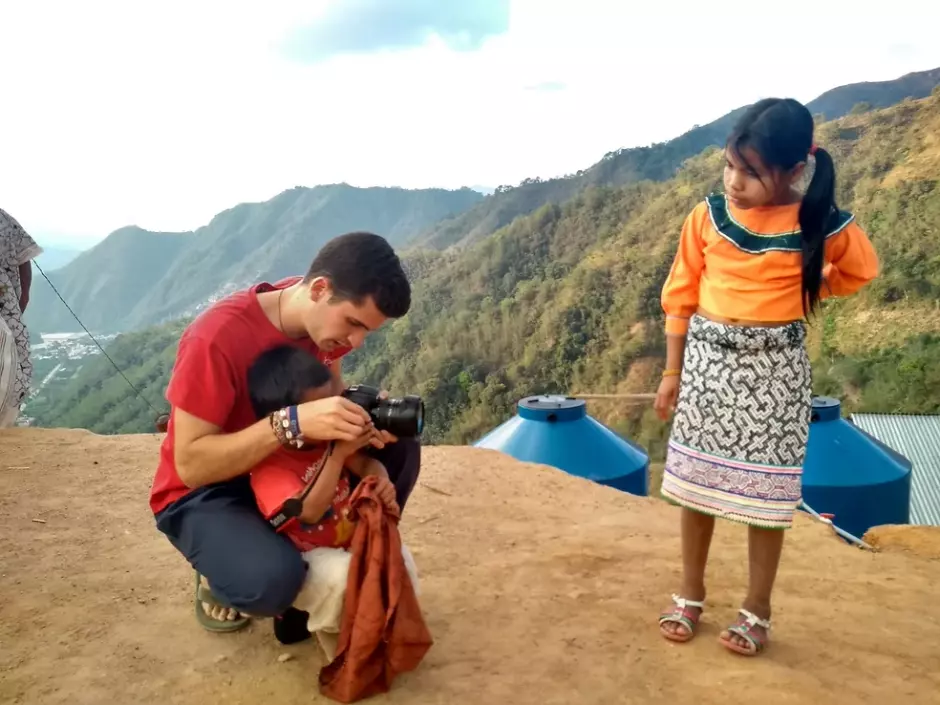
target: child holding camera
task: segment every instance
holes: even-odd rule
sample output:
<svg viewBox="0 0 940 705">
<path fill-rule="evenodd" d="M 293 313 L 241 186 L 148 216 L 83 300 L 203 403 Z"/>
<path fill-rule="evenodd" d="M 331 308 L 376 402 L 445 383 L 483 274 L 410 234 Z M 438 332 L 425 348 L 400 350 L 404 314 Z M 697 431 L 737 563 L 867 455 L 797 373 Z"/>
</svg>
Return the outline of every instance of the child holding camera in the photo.
<svg viewBox="0 0 940 705">
<path fill-rule="evenodd" d="M 357 479 L 373 475 L 377 477 L 376 496 L 394 514 L 400 514 L 395 487 L 386 475 L 378 473 L 381 465 L 368 465 L 355 451 L 368 445 L 377 431 L 371 426 L 356 440 L 306 445 L 297 436 L 291 424 L 297 404 L 333 395 L 330 370 L 312 354 L 294 346 L 286 345 L 272 348 L 257 357 L 248 370 L 248 390 L 253 411 L 259 420 L 268 417 L 283 446 L 251 470 L 250 483 L 260 512 L 269 521 L 281 515 L 276 530 L 286 536 L 302 554 L 308 569 L 306 578 L 292 608 L 275 620 L 275 635 L 284 644 L 304 640 L 314 633 L 329 662 L 336 651 L 351 557 L 349 550 L 356 526 L 350 515 L 352 493 Z M 417 591 L 418 581 L 413 559 L 406 547 L 402 546 L 402 555 L 413 586 Z M 289 502 L 302 500 L 299 516 L 285 510 Z"/>
<path fill-rule="evenodd" d="M 260 512 L 269 520 L 280 512 L 288 500 L 299 497 L 315 474 L 319 473 L 312 488 L 304 499 L 302 512 L 277 527 L 299 550 L 306 551 L 319 547 L 348 548 L 354 527 L 348 518 L 349 501 L 354 482 L 351 472 L 363 477 L 373 471 L 351 460 L 354 453 L 369 444 L 376 431 L 371 426 L 356 440 L 335 442 L 330 450 L 328 444 L 305 445 L 297 442 L 290 428 L 290 409 L 301 403 L 332 396 L 330 370 L 314 356 L 297 347 L 287 345 L 272 348 L 258 357 L 248 370 L 248 387 L 252 406 L 258 419 L 270 417 L 275 428 L 293 448 L 281 447 L 251 471 L 250 481 Z M 384 504 L 398 512 L 395 488 L 386 475 L 379 478 L 379 495 Z"/>
</svg>

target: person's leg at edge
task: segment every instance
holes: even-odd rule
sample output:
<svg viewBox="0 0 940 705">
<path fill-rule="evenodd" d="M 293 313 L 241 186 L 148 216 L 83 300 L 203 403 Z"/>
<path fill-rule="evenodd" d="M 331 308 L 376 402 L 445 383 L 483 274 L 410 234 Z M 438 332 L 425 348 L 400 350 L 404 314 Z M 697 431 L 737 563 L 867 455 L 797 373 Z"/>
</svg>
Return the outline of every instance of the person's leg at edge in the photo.
<svg viewBox="0 0 940 705">
<path fill-rule="evenodd" d="M 248 484 L 236 481 L 198 490 L 165 510 L 157 517 L 157 526 L 203 578 L 203 584 L 209 588 L 216 605 L 202 601 L 201 608 L 210 619 L 223 622 L 241 619 L 248 615 L 259 617 L 277 617 L 287 611 L 301 587 L 306 573 L 306 565 L 297 549 L 285 538 L 274 531 L 255 508 Z"/>
<path fill-rule="evenodd" d="M 781 558 L 785 534 L 784 529 L 768 529 L 751 526 L 749 530 L 749 584 L 748 593 L 742 607 L 762 620 L 771 620 L 771 597 Z M 725 629 L 721 633 L 719 638 L 753 653 L 756 647 L 746 639 Z M 767 630 L 762 625 L 754 625 L 749 629 L 757 640 L 763 642 L 767 640 Z"/>
<path fill-rule="evenodd" d="M 706 598 L 705 573 L 708 556 L 715 525 L 715 518 L 684 507 L 681 511 L 681 534 L 683 569 L 683 577 L 679 596 L 687 600 L 702 602 Z M 664 632 L 681 637 L 687 637 L 691 634 L 685 625 L 677 621 L 667 621 L 660 626 Z M 698 618 L 702 611 L 699 607 L 687 606 L 686 609 L 690 611 Z"/>
</svg>

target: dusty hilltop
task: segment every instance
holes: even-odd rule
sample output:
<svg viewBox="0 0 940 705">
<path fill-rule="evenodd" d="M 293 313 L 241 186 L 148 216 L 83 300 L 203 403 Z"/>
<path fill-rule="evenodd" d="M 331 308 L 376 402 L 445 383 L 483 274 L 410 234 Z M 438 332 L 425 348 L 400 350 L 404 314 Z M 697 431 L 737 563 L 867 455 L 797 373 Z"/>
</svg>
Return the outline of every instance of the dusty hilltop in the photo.
<svg viewBox="0 0 940 705">
<path fill-rule="evenodd" d="M 699 638 L 690 645 L 673 645 L 658 637 L 655 618 L 678 583 L 679 557 L 676 510 L 655 499 L 635 498 L 541 466 L 521 464 L 495 452 L 443 446 L 425 449 L 423 473 L 401 529 L 422 575 L 423 609 L 436 642 L 419 671 L 401 678 L 386 700 L 396 703 L 538 703 L 726 703 L 736 701 L 775 703 L 839 702 L 843 703 L 934 702 L 940 685 L 940 611 L 935 596 L 940 577 L 940 540 L 934 530 L 897 528 L 872 533 L 884 550 L 874 554 L 846 546 L 823 527 L 803 517 L 789 536 L 779 582 L 772 647 L 763 657 L 748 660 L 726 652 L 715 643 L 720 629 L 733 616 L 746 584 L 745 532 L 737 526 L 718 526 L 709 571 L 709 606 Z M 104 437 L 81 431 L 14 429 L 0 434 L 0 702 L 31 704 L 320 702 L 315 682 L 320 663 L 312 644 L 283 647 L 274 640 L 269 620 L 234 635 L 216 635 L 201 631 L 192 615 L 192 572 L 154 528 L 146 500 L 160 438 L 152 435 Z"/>
</svg>

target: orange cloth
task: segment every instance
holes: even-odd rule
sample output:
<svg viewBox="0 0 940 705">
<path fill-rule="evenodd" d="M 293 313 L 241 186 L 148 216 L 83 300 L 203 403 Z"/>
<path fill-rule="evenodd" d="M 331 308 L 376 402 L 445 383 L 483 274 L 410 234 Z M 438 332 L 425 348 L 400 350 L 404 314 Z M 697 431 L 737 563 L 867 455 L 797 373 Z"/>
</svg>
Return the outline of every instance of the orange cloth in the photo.
<svg viewBox="0 0 940 705">
<path fill-rule="evenodd" d="M 723 195 L 713 195 L 698 204 L 686 219 L 682 229 L 677 253 L 662 292 L 661 301 L 666 317 L 665 332 L 670 335 L 686 335 L 690 319 L 699 307 L 724 318 L 775 323 L 801 319 L 803 315 L 801 285 L 802 258 L 800 249 L 799 204 L 741 210 L 728 203 Z M 852 295 L 878 275 L 878 257 L 868 237 L 849 213 L 841 212 L 834 219 L 826 240 L 821 298 Z"/>
<path fill-rule="evenodd" d="M 398 527 L 399 515 L 386 509 L 375 493 L 376 478 L 365 477 L 352 495 L 350 515 L 357 524 L 350 550 L 352 554 L 347 582 L 344 611 L 336 655 L 333 661 L 321 670 L 319 680 L 321 693 L 335 700 L 346 703 L 388 691 L 394 678 L 399 674 L 416 668 L 433 643 L 405 566 Z"/>
</svg>

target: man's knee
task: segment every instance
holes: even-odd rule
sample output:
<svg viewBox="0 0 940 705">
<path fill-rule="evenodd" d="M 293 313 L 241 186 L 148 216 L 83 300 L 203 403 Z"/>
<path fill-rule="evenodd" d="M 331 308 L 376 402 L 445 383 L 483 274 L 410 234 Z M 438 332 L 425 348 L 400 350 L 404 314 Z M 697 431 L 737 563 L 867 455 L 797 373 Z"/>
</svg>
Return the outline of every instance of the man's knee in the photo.
<svg viewBox="0 0 940 705">
<path fill-rule="evenodd" d="M 292 605 L 303 584 L 306 574 L 307 566 L 297 549 L 286 551 L 278 551 L 265 558 L 246 562 L 238 579 L 225 589 L 220 596 L 238 610 L 254 616 L 265 617 L 273 617 L 282 614 Z"/>
</svg>

